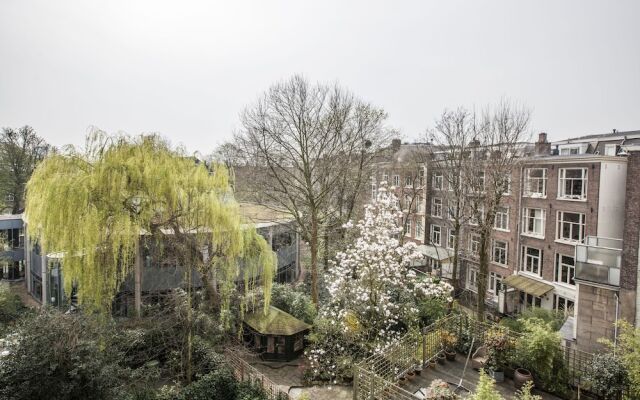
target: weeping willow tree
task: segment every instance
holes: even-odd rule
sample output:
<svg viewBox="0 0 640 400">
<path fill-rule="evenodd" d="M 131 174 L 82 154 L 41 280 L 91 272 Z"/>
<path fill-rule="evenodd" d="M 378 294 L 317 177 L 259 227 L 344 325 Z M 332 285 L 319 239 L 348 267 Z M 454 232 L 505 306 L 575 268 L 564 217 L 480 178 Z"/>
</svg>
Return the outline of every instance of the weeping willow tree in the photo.
<svg viewBox="0 0 640 400">
<path fill-rule="evenodd" d="M 238 281 L 244 279 L 246 292 L 260 281 L 268 295 L 273 280 L 275 257 L 268 243 L 252 228 L 248 228 L 242 219 L 230 188 L 228 171 L 223 165 L 215 165 L 208 168 L 182 153 L 157 136 L 115 137 L 100 132 L 89 135 L 84 151 L 69 147 L 62 153 L 51 155 L 36 170 L 27 185 L 26 218 L 30 226 L 29 233 L 47 253 L 58 252 L 62 254 L 64 289 L 67 296 L 76 285 L 78 300 L 85 310 L 108 312 L 122 282 L 131 273 L 140 254 L 138 247 L 150 242 L 188 270 L 187 285 L 190 289 L 192 267 L 200 274 L 212 306 L 220 312 L 221 322 L 228 327 L 231 303 Z M 264 306 L 268 308 L 269 298 L 267 294 Z"/>
</svg>

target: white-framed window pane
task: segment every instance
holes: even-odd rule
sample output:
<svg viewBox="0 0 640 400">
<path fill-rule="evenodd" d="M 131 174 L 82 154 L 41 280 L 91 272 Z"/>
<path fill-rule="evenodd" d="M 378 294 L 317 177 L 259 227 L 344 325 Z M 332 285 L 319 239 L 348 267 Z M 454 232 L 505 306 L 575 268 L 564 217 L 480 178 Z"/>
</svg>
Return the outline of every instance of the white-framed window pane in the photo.
<svg viewBox="0 0 640 400">
<path fill-rule="evenodd" d="M 547 168 L 527 168 L 525 171 L 524 195 L 530 197 L 546 197 Z"/>
<path fill-rule="evenodd" d="M 585 233 L 585 214 L 559 211 L 557 214 L 557 235 L 556 239 L 572 242 L 580 242 L 584 239 Z"/>
<path fill-rule="evenodd" d="M 543 237 L 544 235 L 545 218 L 546 214 L 545 210 L 539 209 L 529 208 L 525 208 L 523 212 L 523 221 L 522 223 L 523 233 L 529 234 L 537 236 Z"/>
<path fill-rule="evenodd" d="M 587 191 L 587 178 L 588 170 L 585 168 L 562 168 L 559 172 L 559 198 L 572 199 L 586 199 Z"/>
<path fill-rule="evenodd" d="M 442 190 L 443 186 L 443 174 L 439 172 L 434 172 L 432 178 L 432 184 L 433 188 L 438 190 Z"/>
<path fill-rule="evenodd" d="M 433 244 L 440 246 L 441 244 L 441 234 L 442 229 L 440 226 L 436 225 L 431 225 L 431 233 L 430 237 Z"/>
<path fill-rule="evenodd" d="M 492 261 L 499 264 L 503 265 L 507 265 L 507 254 L 508 246 L 507 242 L 499 240 L 494 240 L 493 242 Z"/>
<path fill-rule="evenodd" d="M 477 255 L 479 254 L 480 242 L 480 235 L 473 233 L 471 233 L 469 237 L 469 250 L 472 255 Z"/>
<path fill-rule="evenodd" d="M 419 218 L 416 222 L 416 238 L 423 238 L 424 233 L 424 229 L 422 220 L 420 219 Z"/>
<path fill-rule="evenodd" d="M 496 211 L 494 227 L 497 229 L 504 230 L 508 230 L 509 228 L 509 208 L 507 207 L 498 207 Z"/>
<path fill-rule="evenodd" d="M 501 288 L 501 284 L 503 279 L 505 277 L 501 275 L 494 272 L 490 272 L 489 279 L 489 292 L 492 294 L 497 296 Z"/>
<path fill-rule="evenodd" d="M 522 255 L 521 270 L 532 273 L 537 275 L 541 275 L 541 264 L 543 251 L 539 249 L 526 246 L 522 246 Z"/>
<path fill-rule="evenodd" d="M 565 284 L 575 285 L 575 261 L 574 257 L 560 254 L 556 252 L 555 267 L 555 272 L 554 277 L 556 282 L 567 283 Z"/>
<path fill-rule="evenodd" d="M 467 279 L 468 287 L 472 289 L 476 290 L 477 288 L 478 270 L 474 268 L 469 268 L 468 271 L 467 275 Z"/>
<path fill-rule="evenodd" d="M 452 249 L 454 249 L 455 248 L 456 236 L 453 232 L 453 229 L 449 229 L 448 235 L 447 238 L 447 248 Z"/>
<path fill-rule="evenodd" d="M 405 223 L 405 235 L 407 236 L 411 236 L 412 221 L 411 220 L 409 217 L 407 217 Z"/>
<path fill-rule="evenodd" d="M 394 186 L 398 187 L 400 184 L 400 179 L 399 175 L 394 175 L 393 178 L 393 186 Z"/>
<path fill-rule="evenodd" d="M 554 309 L 557 311 L 564 312 L 564 314 L 570 316 L 574 314 L 575 304 L 573 300 L 554 294 Z"/>
<path fill-rule="evenodd" d="M 442 217 L 443 202 L 441 198 L 433 198 L 432 200 L 431 215 L 435 217 Z"/>
</svg>

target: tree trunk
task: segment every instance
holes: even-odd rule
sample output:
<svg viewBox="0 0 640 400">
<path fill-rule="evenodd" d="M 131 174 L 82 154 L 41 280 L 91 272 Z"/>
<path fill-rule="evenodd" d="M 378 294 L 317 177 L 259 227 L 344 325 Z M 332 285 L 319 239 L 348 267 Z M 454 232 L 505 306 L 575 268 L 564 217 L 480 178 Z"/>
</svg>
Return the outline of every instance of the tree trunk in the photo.
<svg viewBox="0 0 640 400">
<path fill-rule="evenodd" d="M 452 270 L 452 281 L 454 290 L 454 294 L 458 293 L 460 285 L 458 279 L 458 262 L 459 262 L 458 258 L 460 238 L 460 226 L 458 225 L 455 230 L 456 239 L 454 245 L 454 252 Z"/>
<path fill-rule="evenodd" d="M 477 303 L 477 317 L 480 321 L 484 321 L 485 301 L 487 287 L 488 265 L 488 249 L 489 235 L 483 230 L 480 235 L 481 236 L 480 245 L 480 264 L 477 279 L 478 296 Z"/>
<path fill-rule="evenodd" d="M 312 301 L 317 308 L 319 302 L 318 289 L 318 273 L 317 269 L 318 259 L 318 226 L 317 217 L 314 215 L 312 215 L 311 224 L 310 246 L 311 258 L 311 283 Z"/>
<path fill-rule="evenodd" d="M 136 315 L 139 319 L 142 315 L 141 311 L 142 301 L 141 297 L 142 287 L 142 253 L 141 248 L 140 237 L 137 237 L 135 245 L 135 256 L 134 265 L 135 269 L 134 274 L 134 303 Z"/>
</svg>

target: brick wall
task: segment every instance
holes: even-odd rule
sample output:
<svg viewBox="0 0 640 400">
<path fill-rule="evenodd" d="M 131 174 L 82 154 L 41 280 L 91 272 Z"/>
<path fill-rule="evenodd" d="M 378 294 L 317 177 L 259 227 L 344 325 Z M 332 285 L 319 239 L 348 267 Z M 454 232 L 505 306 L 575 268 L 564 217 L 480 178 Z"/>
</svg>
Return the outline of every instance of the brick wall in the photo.
<svg viewBox="0 0 640 400">
<path fill-rule="evenodd" d="M 621 296 L 624 300 L 621 310 L 621 314 L 624 318 L 633 323 L 635 321 L 636 309 L 636 296 L 638 265 L 638 254 L 640 211 L 640 186 L 636 180 L 640 175 L 640 152 L 636 151 L 631 151 L 628 156 L 626 193 L 625 212 L 624 235 L 620 283 L 621 291 Z"/>
<path fill-rule="evenodd" d="M 602 338 L 613 339 L 614 335 L 614 325 L 616 318 L 616 305 L 615 292 L 608 289 L 599 288 L 587 285 L 579 285 L 578 306 L 578 311 L 577 321 L 578 325 L 577 334 L 577 344 L 580 350 L 592 352 L 604 349 L 602 344 L 598 343 L 598 339 Z"/>
</svg>

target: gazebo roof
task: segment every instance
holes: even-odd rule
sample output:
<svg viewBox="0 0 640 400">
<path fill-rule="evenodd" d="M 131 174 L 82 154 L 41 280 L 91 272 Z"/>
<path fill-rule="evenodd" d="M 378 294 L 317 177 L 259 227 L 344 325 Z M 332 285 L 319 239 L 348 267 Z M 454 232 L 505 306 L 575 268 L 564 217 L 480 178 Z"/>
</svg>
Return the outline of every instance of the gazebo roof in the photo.
<svg viewBox="0 0 640 400">
<path fill-rule="evenodd" d="M 312 326 L 277 308 L 270 305 L 268 312 L 265 315 L 262 310 L 246 315 L 244 321 L 248 326 L 259 333 L 266 335 L 280 335 L 289 336 L 310 329 Z"/>
</svg>

